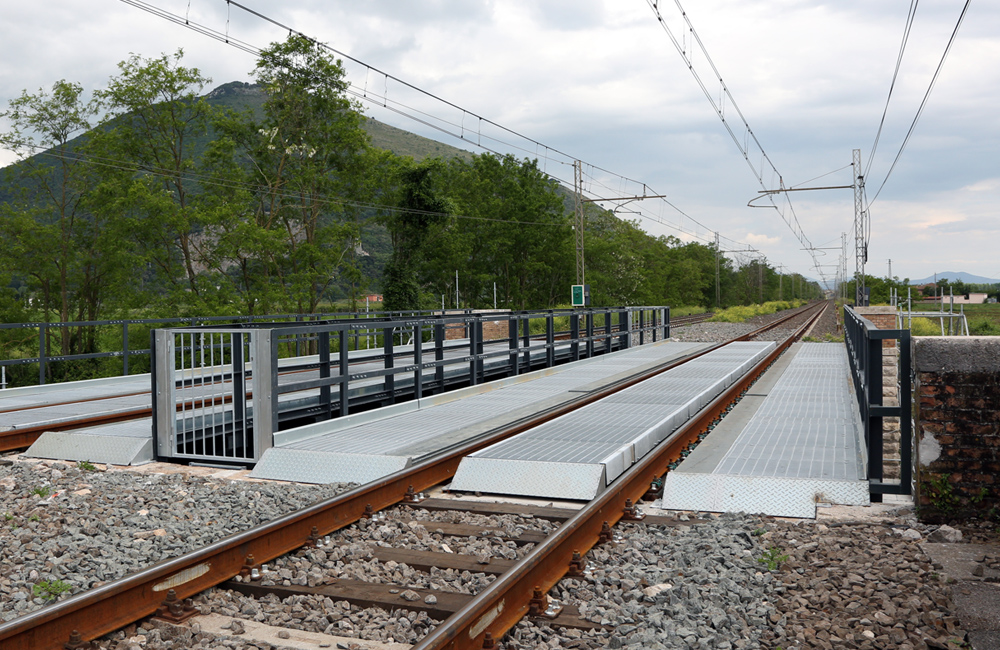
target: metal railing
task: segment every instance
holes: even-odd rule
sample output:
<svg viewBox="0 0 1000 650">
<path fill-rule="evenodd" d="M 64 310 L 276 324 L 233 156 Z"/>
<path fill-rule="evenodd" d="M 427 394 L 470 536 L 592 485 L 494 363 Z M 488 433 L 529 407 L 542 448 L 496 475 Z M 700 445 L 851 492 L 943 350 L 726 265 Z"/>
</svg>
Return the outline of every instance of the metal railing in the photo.
<svg viewBox="0 0 1000 650">
<path fill-rule="evenodd" d="M 312 323 L 248 323 L 238 326 L 185 327 L 153 330 L 150 343 L 154 352 L 152 378 L 154 443 L 158 459 L 254 464 L 273 443 L 273 434 L 283 426 L 294 426 L 348 414 L 354 409 L 376 407 L 504 377 L 669 338 L 669 307 L 625 307 L 612 309 L 566 310 L 496 313 L 483 316 L 440 313 L 423 317 L 341 320 Z M 315 342 L 316 355 L 279 360 L 278 348 L 300 338 Z M 370 349 L 351 349 L 350 342 L 355 336 L 376 341 Z M 483 331 L 485 323 L 505 331 L 506 336 L 487 339 Z M 447 329 L 462 328 L 463 339 L 446 340 Z M 557 326 L 568 325 L 567 331 L 557 336 Z"/>
<path fill-rule="evenodd" d="M 867 452 L 868 480 L 873 501 L 881 501 L 881 494 L 912 494 L 912 421 L 911 334 L 908 329 L 880 329 L 849 306 L 844 306 L 845 338 L 854 386 L 860 412 Z M 883 460 L 884 420 L 887 416 L 899 418 L 900 434 L 900 482 L 896 483 L 883 481 Z M 889 340 L 898 341 L 898 406 L 885 405 L 883 397 L 883 342 Z"/>
<path fill-rule="evenodd" d="M 415 316 L 439 313 L 431 311 L 409 312 L 391 312 L 368 311 L 364 312 L 334 312 L 326 313 L 199 317 L 144 319 L 126 319 L 86 321 L 0 323 L 0 330 L 37 331 L 37 336 L 31 335 L 38 342 L 33 348 L 38 351 L 37 356 L 12 358 L 10 350 L 5 352 L 0 345 L 0 357 L 6 356 L 11 358 L 0 358 L 0 367 L 6 377 L 6 368 L 38 363 L 38 385 L 44 385 L 47 381 L 48 372 L 52 363 L 107 358 L 122 358 L 121 377 L 130 374 L 130 357 L 150 355 L 150 348 L 135 348 L 131 347 L 130 328 L 149 326 L 159 327 L 182 324 L 194 327 L 213 324 L 233 324 L 257 322 L 293 321 L 299 323 L 341 318 L 350 320 L 383 318 L 387 316 Z M 121 350 L 68 354 L 52 349 L 60 347 L 60 342 L 51 340 L 54 334 L 64 329 L 80 330 L 84 328 L 94 328 L 93 338 L 97 338 L 98 329 L 115 327 L 115 338 L 120 341 Z M 359 332 L 355 337 L 355 346 L 361 345 L 363 334 Z M 452 313 L 473 314 L 474 310 L 453 310 Z M 304 341 L 300 339 L 294 343 L 300 347 Z M 145 331 L 140 338 L 145 339 Z"/>
</svg>

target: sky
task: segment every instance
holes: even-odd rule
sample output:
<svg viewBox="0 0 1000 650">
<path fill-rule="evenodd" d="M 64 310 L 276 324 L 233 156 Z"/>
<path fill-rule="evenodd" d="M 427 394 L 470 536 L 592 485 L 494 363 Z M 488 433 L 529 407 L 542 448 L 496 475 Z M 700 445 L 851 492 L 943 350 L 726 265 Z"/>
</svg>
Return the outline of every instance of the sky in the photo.
<svg viewBox="0 0 1000 650">
<path fill-rule="evenodd" d="M 256 48 L 284 39 L 291 27 L 369 66 L 345 61 L 348 78 L 367 116 L 458 146 L 535 158 L 546 172 L 573 186 L 572 160 L 582 160 L 585 193 L 589 198 L 665 194 L 663 199 L 602 204 L 654 234 L 706 241 L 719 231 L 724 251 L 754 249 L 772 265 L 813 278 L 835 277 L 840 264 L 842 233 L 847 233 L 848 274 L 855 272 L 853 190 L 793 191 L 783 212 L 746 207 L 762 187 L 739 147 L 748 145 L 755 169 L 766 164 L 744 130 L 741 113 L 777 173 L 765 166 L 764 188 L 851 185 L 852 149 L 860 149 L 871 223 L 867 273 L 894 277 L 916 279 L 951 270 L 1000 279 L 1000 3 L 972 2 L 921 116 L 894 170 L 888 174 L 962 11 L 963 0 L 925 0 L 919 3 L 874 158 L 868 163 L 891 84 L 910 2 L 878 0 L 702 0 L 683 7 L 728 91 L 728 97 L 672 1 L 659 0 L 659 10 L 725 117 L 724 124 L 646 0 L 292 0 L 278 4 L 247 0 L 241 3 L 280 24 L 276 25 L 219 0 L 47 0 L 42 4 L 0 0 L 0 112 L 24 90 L 35 92 L 61 79 L 81 83 L 87 94 L 104 87 L 130 53 L 150 58 L 184 49 L 183 65 L 198 68 L 216 84 L 251 80 L 254 55 L 133 6 L 152 7 Z M 15 160 L 13 152 L 0 151 L 0 166 Z M 784 221 L 797 219 L 800 238 Z M 741 261 L 754 254 L 728 253 Z"/>
</svg>

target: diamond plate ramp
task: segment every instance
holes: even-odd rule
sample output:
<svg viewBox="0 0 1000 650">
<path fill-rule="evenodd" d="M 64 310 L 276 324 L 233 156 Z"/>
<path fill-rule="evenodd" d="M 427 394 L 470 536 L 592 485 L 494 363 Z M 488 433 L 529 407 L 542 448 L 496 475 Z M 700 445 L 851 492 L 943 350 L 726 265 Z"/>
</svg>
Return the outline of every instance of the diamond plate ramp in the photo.
<svg viewBox="0 0 1000 650">
<path fill-rule="evenodd" d="M 604 464 L 562 463 L 542 461 L 498 459 L 470 456 L 463 459 L 451 485 L 453 491 L 479 491 L 498 494 L 509 494 L 512 486 L 518 486 L 513 494 L 538 497 L 577 500 L 590 500 L 605 488 Z"/>
<path fill-rule="evenodd" d="M 364 484 L 406 468 L 412 463 L 410 457 L 370 454 L 351 454 L 287 448 L 269 448 L 249 475 L 254 478 L 321 484 L 336 483 L 353 483 Z"/>
<path fill-rule="evenodd" d="M 118 465 L 133 465 L 142 464 L 153 460 L 152 437 L 133 437 L 95 434 L 83 434 L 67 432 L 45 432 L 25 451 L 25 456 L 73 461 L 82 461 Z"/>
</svg>

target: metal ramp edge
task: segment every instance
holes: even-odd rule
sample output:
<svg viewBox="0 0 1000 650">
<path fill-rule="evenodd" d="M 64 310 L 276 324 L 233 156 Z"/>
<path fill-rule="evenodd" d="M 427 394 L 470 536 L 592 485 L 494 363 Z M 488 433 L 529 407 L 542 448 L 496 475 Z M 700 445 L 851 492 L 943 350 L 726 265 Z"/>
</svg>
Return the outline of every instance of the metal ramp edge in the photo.
<svg viewBox="0 0 1000 650">
<path fill-rule="evenodd" d="M 28 448 L 24 456 L 72 461 L 81 461 L 117 465 L 138 465 L 153 461 L 152 437 L 134 437 L 66 432 L 45 432 Z"/>
<path fill-rule="evenodd" d="M 449 489 L 456 491 L 477 491 L 496 494 L 510 494 L 511 486 L 517 486 L 515 494 L 521 496 L 590 501 L 606 488 L 605 467 L 604 463 L 562 463 L 546 461 L 482 458 L 468 456 L 462 460 Z"/>
<path fill-rule="evenodd" d="M 373 454 L 348 454 L 332 452 L 272 447 L 265 452 L 250 474 L 250 478 L 265 479 L 314 484 L 347 483 L 365 484 L 409 467 L 413 461 L 410 457 Z"/>
<path fill-rule="evenodd" d="M 869 486 L 866 480 L 851 481 L 728 475 L 705 473 L 670 472 L 666 476 L 662 498 L 653 505 L 664 509 L 711 512 L 736 512 L 800 518 L 816 518 L 817 503 L 849 505 L 870 505 Z"/>
</svg>

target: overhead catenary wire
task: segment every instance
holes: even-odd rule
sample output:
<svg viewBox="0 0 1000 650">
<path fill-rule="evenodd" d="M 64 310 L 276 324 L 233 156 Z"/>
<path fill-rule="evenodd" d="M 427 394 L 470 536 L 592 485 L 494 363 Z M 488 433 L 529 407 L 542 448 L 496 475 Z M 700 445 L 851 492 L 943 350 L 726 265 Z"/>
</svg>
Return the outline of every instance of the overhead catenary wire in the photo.
<svg viewBox="0 0 1000 650">
<path fill-rule="evenodd" d="M 920 118 L 945 62 L 968 10 L 972 0 L 966 0 L 943 53 L 911 124 L 889 169 L 870 203 L 867 204 L 869 209 L 877 199 L 896 166 Z"/>
<path fill-rule="evenodd" d="M 886 118 L 888 109 L 898 75 L 905 50 L 912 27 L 919 0 L 911 0 L 907 18 L 902 39 L 884 108 L 873 144 L 870 148 L 870 154 L 865 168 L 870 170 L 875 154 Z"/>
<path fill-rule="evenodd" d="M 562 166 L 568 169 L 576 159 L 564 152 L 466 109 L 328 45 L 264 14 L 232 0 L 225 0 L 227 5 L 241 10 L 292 34 L 296 34 L 344 59 L 363 67 L 366 71 L 364 83 L 360 85 L 350 82 L 349 94 L 363 101 L 376 105 L 421 124 L 495 154 L 502 155 L 501 147 L 490 147 L 481 143 L 486 140 Z M 233 38 L 228 30 L 224 33 L 204 25 L 192 23 L 187 16 L 180 16 L 141 0 L 120 0 L 127 4 L 253 54 L 259 54 L 260 48 Z M 463 122 L 452 122 L 427 113 L 388 97 L 388 84 L 390 80 L 461 113 Z M 482 125 L 491 126 L 508 135 L 529 143 L 532 148 L 483 133 Z M 368 76 L 372 73 L 382 75 L 386 85 L 381 95 L 374 92 Z M 590 165 L 592 169 L 619 178 L 622 182 L 645 186 L 640 182 L 596 165 Z M 466 136 L 465 117 L 473 118 L 479 125 L 475 139 Z M 707 227 L 676 207 L 673 203 L 666 201 L 667 205 L 702 228 Z M 545 171 L 547 175 L 566 185 L 571 185 L 569 180 Z M 668 227 L 677 229 L 675 225 L 659 222 Z M 545 153 L 541 156 L 537 155 L 539 150 Z"/>
<path fill-rule="evenodd" d="M 679 40 L 661 12 L 659 0 L 646 0 L 662 28 L 680 55 L 746 161 L 760 185 L 765 189 L 769 189 L 765 180 L 765 166 L 771 169 L 771 184 L 776 180 L 780 187 L 784 188 L 782 177 L 763 148 L 735 100 L 726 83 L 696 31 L 687 13 L 678 0 L 673 1 L 686 30 L 681 34 L 690 34 L 692 46 L 689 51 L 686 37 Z M 811 255 L 815 269 L 821 276 L 824 283 L 828 284 L 827 278 L 818 260 L 813 246 L 803 230 L 788 196 L 785 192 L 783 196 L 787 212 L 773 200 L 773 196 L 769 195 L 768 200 L 798 240 Z M 709 89 L 696 68 L 693 57 L 695 45 L 705 59 L 719 85 L 718 100 Z M 742 140 L 734 130 L 726 114 L 727 100 L 743 127 Z M 751 152 L 751 141 L 754 147 Z"/>
</svg>

